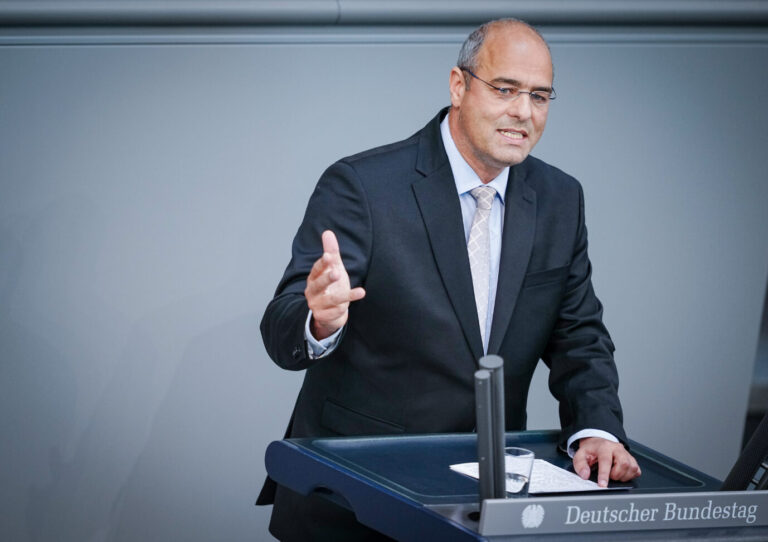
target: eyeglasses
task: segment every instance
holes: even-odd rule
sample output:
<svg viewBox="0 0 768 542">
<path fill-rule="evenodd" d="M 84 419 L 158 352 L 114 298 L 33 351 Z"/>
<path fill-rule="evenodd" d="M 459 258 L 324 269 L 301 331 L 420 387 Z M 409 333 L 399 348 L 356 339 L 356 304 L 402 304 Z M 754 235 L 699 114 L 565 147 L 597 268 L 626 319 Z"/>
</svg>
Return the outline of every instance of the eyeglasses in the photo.
<svg viewBox="0 0 768 542">
<path fill-rule="evenodd" d="M 548 106 L 550 101 L 556 99 L 556 94 L 554 88 L 547 90 L 542 90 L 526 91 L 513 86 L 503 87 L 498 87 L 480 78 L 467 68 L 460 67 L 461 70 L 466 72 L 474 78 L 482 82 L 489 87 L 496 91 L 496 96 L 506 101 L 514 101 L 522 94 L 528 94 L 533 105 L 543 109 Z"/>
</svg>

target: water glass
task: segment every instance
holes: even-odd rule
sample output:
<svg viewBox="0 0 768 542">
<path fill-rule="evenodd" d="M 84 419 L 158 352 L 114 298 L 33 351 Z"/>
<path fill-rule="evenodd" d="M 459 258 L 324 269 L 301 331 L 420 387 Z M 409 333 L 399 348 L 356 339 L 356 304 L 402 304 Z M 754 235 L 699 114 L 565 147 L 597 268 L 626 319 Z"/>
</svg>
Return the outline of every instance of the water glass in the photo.
<svg viewBox="0 0 768 542">
<path fill-rule="evenodd" d="M 505 453 L 506 491 L 518 497 L 524 497 L 528 495 L 529 484 L 535 457 L 534 453 L 530 450 L 517 447 L 506 447 Z"/>
</svg>

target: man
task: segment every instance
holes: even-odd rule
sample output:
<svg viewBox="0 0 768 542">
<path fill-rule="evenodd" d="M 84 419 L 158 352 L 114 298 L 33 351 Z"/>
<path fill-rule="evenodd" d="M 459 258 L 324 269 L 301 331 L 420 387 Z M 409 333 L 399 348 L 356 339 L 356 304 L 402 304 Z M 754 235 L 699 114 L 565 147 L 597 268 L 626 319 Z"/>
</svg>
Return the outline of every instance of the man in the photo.
<svg viewBox="0 0 768 542">
<path fill-rule="evenodd" d="M 499 354 L 505 361 L 506 430 L 525 429 L 528 386 L 539 358 L 550 367 L 550 389 L 560 403 L 563 449 L 570 448 L 576 472 L 585 478 L 597 464 L 599 484 L 606 485 L 609 478 L 625 481 L 641 474 L 636 462 L 626 449 L 611 340 L 601 321 L 602 308 L 592 289 L 581 187 L 575 179 L 528 155 L 543 133 L 554 88 L 550 50 L 538 32 L 518 20 L 499 20 L 482 26 L 467 38 L 449 81 L 451 105 L 412 138 L 344 159 L 329 167 L 317 184 L 294 242 L 291 261 L 261 322 L 267 352 L 280 367 L 307 371 L 287 434 L 292 437 L 397 433 L 468 432 L 474 427 L 473 377 L 477 360 L 485 353 Z M 374 539 L 376 534 L 355 523 L 352 514 L 317 497 L 306 498 L 277 486 L 270 529 L 279 539 Z M 267 482 L 259 503 L 269 503 L 274 486 Z"/>
</svg>

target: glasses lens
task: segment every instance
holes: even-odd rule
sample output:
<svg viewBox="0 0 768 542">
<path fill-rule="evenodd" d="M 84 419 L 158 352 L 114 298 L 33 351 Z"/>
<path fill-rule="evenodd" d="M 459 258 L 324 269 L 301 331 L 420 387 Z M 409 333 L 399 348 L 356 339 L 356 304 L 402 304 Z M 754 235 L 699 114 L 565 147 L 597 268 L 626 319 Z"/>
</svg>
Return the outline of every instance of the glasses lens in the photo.
<svg viewBox="0 0 768 542">
<path fill-rule="evenodd" d="M 533 92 L 529 94 L 533 104 L 542 107 L 548 105 L 550 99 L 550 95 L 539 92 Z"/>
</svg>

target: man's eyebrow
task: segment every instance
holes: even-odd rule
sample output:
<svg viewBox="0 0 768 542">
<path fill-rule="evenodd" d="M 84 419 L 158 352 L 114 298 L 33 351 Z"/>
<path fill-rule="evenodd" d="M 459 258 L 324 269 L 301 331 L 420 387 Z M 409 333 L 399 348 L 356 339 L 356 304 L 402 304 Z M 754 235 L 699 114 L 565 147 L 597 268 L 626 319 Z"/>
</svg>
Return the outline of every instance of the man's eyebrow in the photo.
<svg viewBox="0 0 768 542">
<path fill-rule="evenodd" d="M 491 80 L 495 84 L 506 84 L 511 86 L 520 87 L 523 85 L 520 81 L 514 79 L 502 77 L 497 77 Z"/>
<path fill-rule="evenodd" d="M 517 80 L 509 78 L 501 77 L 496 77 L 491 82 L 496 85 L 500 85 L 504 84 L 518 88 L 522 88 L 523 86 L 521 82 Z M 533 91 L 537 91 L 552 92 L 552 87 L 550 86 L 542 86 L 531 89 Z"/>
</svg>

